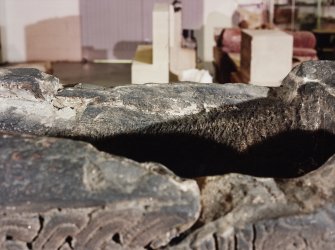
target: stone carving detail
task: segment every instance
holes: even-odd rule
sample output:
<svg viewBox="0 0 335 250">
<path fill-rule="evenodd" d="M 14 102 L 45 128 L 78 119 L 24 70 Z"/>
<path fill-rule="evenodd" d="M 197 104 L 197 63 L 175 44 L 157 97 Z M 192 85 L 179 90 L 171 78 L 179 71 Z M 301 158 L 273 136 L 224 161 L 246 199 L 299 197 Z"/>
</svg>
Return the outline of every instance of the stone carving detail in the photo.
<svg viewBox="0 0 335 250">
<path fill-rule="evenodd" d="M 104 249 L 131 249 L 152 244 L 153 247 L 159 246 L 159 241 L 156 237 L 158 233 L 163 235 L 178 222 L 183 222 L 178 216 L 173 214 L 157 213 L 145 214 L 134 206 L 134 208 L 122 209 L 111 206 L 111 207 L 103 207 L 72 209 L 60 209 L 39 213 L 35 213 L 7 214 L 1 218 L 1 233 L 3 240 L 1 243 L 1 249 Z"/>
<path fill-rule="evenodd" d="M 334 198 L 335 154 L 335 61 L 310 61 L 297 66 L 284 80 L 280 88 L 267 88 L 241 84 L 205 85 L 191 83 L 134 85 L 107 89 L 63 88 L 56 78 L 33 70 L 26 69 L 0 70 L 0 249 L 223 249 L 335 249 L 335 202 Z"/>
<path fill-rule="evenodd" d="M 166 244 L 174 237 L 192 226 L 198 217 L 200 208 L 199 199 L 199 188 L 193 180 L 182 180 L 172 174 L 162 166 L 153 164 L 142 164 L 129 160 L 99 152 L 89 144 L 70 140 L 41 137 L 2 135 L 0 139 L 0 237 L 1 250 L 16 246 L 20 249 L 95 249 L 138 248 L 148 246 L 156 248 Z M 87 185 L 87 175 L 93 174 L 86 171 L 99 172 L 99 178 L 105 181 L 102 186 L 100 181 L 95 181 Z M 93 164 L 97 167 L 86 169 Z"/>
</svg>

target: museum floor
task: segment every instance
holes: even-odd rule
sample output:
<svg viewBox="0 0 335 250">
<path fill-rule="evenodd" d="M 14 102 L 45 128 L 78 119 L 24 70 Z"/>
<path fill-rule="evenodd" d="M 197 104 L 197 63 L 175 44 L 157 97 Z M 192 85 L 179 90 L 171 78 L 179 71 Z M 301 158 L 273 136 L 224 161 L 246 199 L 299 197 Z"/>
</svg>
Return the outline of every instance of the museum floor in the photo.
<svg viewBox="0 0 335 250">
<path fill-rule="evenodd" d="M 131 63 L 90 63 L 60 62 L 56 62 L 52 64 L 52 73 L 61 80 L 62 83 L 67 84 L 74 84 L 78 83 L 98 85 L 106 87 L 111 87 L 128 84 L 131 82 Z"/>
</svg>

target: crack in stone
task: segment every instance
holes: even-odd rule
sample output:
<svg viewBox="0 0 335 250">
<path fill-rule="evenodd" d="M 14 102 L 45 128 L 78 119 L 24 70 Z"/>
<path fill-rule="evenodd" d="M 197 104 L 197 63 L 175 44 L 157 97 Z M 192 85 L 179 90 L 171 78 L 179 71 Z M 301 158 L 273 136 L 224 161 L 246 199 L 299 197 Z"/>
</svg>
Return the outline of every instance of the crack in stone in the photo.
<svg viewBox="0 0 335 250">
<path fill-rule="evenodd" d="M 257 230 L 255 224 L 252 224 L 252 240 L 251 242 L 252 246 L 252 250 L 256 250 L 257 246 L 256 247 L 257 234 Z"/>
<path fill-rule="evenodd" d="M 27 243 L 27 245 L 28 249 L 33 249 L 33 245 L 35 241 L 36 243 L 36 241 L 40 235 L 44 227 L 44 217 L 40 214 L 38 214 L 39 226 L 39 227 L 38 231 L 36 235 L 32 240 L 32 241 Z"/>
<path fill-rule="evenodd" d="M 233 236 L 234 242 L 234 250 L 239 250 L 238 247 L 238 239 L 236 233 L 234 233 L 234 238 Z"/>
<path fill-rule="evenodd" d="M 220 250 L 220 248 L 221 248 L 219 244 L 218 236 L 215 232 L 213 235 L 214 246 L 214 250 Z"/>
</svg>

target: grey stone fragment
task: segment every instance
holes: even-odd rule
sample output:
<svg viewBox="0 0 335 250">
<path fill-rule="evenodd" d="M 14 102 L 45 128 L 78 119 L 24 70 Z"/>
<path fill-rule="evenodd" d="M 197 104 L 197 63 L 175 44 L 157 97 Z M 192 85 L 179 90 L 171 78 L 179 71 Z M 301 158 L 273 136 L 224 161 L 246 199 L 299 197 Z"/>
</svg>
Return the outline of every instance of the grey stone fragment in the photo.
<svg viewBox="0 0 335 250">
<path fill-rule="evenodd" d="M 324 86 L 330 90 L 335 86 L 335 61 L 324 61 L 308 61 L 300 64 L 295 67 L 285 78 L 282 82 L 282 86 L 280 88 L 276 88 L 272 89 L 271 94 L 278 97 L 283 100 L 287 102 L 291 102 L 298 94 L 298 90 L 304 85 L 314 83 Z"/>
<path fill-rule="evenodd" d="M 223 105 L 206 113 L 192 115 L 157 127 L 153 126 L 147 129 L 148 133 L 153 130 L 155 133 L 176 131 L 177 132 L 187 132 L 214 140 L 221 143 L 225 143 L 240 151 L 244 150 L 249 146 L 254 145 L 271 136 L 284 131 L 299 129 L 314 131 L 318 129 L 324 129 L 333 132 L 333 118 L 332 118 L 335 96 L 334 86 L 335 86 L 335 61 L 309 61 L 296 66 L 283 81 L 282 86 L 278 88 L 271 88 L 269 98 L 261 98 L 240 103 L 228 105 Z"/>
<path fill-rule="evenodd" d="M 335 225 L 335 164 L 333 136 L 335 126 L 334 121 L 334 78 L 335 66 L 334 62 L 309 62 L 296 67 L 284 81 L 282 87 L 270 90 L 272 99 L 262 100 L 258 107 L 256 101 L 251 102 L 251 109 L 259 111 L 255 113 L 255 119 L 250 127 L 244 124 L 245 117 L 251 111 L 243 110 L 238 110 L 239 118 L 235 118 L 229 110 L 221 113 L 222 124 L 229 124 L 228 120 L 234 117 L 235 125 L 242 123 L 245 130 L 244 137 L 239 135 L 240 131 L 227 134 L 229 138 L 246 139 L 248 134 L 255 141 L 257 137 L 257 130 L 271 131 L 271 120 L 275 122 L 280 129 L 274 132 L 289 130 L 298 131 L 304 136 L 321 137 L 312 144 L 314 149 L 329 139 L 320 153 L 330 150 L 328 155 L 329 159 L 323 164 L 318 163 L 317 169 L 298 178 L 281 179 L 271 178 L 259 178 L 237 174 L 200 178 L 198 182 L 201 188 L 201 196 L 203 208 L 198 222 L 201 226 L 192 232 L 179 244 L 172 246 L 168 249 L 315 249 L 335 249 L 334 233 Z M 313 150 L 305 157 L 317 161 L 318 155 Z M 292 149 L 292 153 L 296 154 L 306 145 L 302 144 Z M 283 168 L 287 168 L 284 164 L 275 166 Z M 275 120 L 271 115 L 267 118 L 266 114 L 274 114 Z M 269 169 L 277 163 L 268 164 Z M 223 143 L 227 137 L 220 137 Z M 245 107 L 241 103 L 237 108 Z M 306 161 L 300 167 L 306 167 Z M 288 148 L 291 141 L 286 141 Z M 269 105 L 266 101 L 273 102 Z"/>
<path fill-rule="evenodd" d="M 34 101 L 49 100 L 56 94 L 58 90 L 62 89 L 62 86 L 57 78 L 53 76 L 44 73 L 36 69 L 26 68 L 15 68 L 11 69 L 0 69 L 0 98 L 8 98 L 28 100 Z"/>
<path fill-rule="evenodd" d="M 214 177 L 206 177 L 200 180 L 202 202 L 203 208 L 199 223 L 204 225 L 190 233 L 179 245 L 173 245 L 168 249 L 211 249 L 215 250 L 240 249 L 333 249 L 335 245 L 333 232 L 335 228 L 335 187 L 334 183 L 335 169 L 335 158 L 334 156 L 320 168 L 302 177 L 291 179 L 284 179 L 258 178 L 234 174 Z"/>
<path fill-rule="evenodd" d="M 235 84 L 220 85 L 214 84 L 179 83 L 173 84 L 155 84 L 123 86 L 110 89 L 90 89 L 79 86 L 56 91 L 49 91 L 47 99 L 39 98 L 41 90 L 46 89 L 50 90 L 50 86 L 56 86 L 53 90 L 61 89 L 52 76 L 47 76 L 35 70 L 24 69 L 6 69 L 0 71 L 0 82 L 7 83 L 2 85 L 2 95 L 0 95 L 0 130 L 8 132 L 14 131 L 40 135 L 60 135 L 68 137 L 78 136 L 101 137 L 137 131 L 154 124 L 201 112 L 205 112 L 221 105 L 229 105 L 267 96 L 268 89 L 249 85 Z M 17 89 L 12 87 L 12 81 L 17 85 L 21 82 L 25 84 L 24 94 L 16 95 Z"/>
<path fill-rule="evenodd" d="M 117 236 L 113 243 L 126 248 L 137 248 L 149 245 L 156 247 L 167 244 L 171 239 L 187 229 L 196 221 L 200 210 L 199 197 L 199 190 L 197 184 L 191 180 L 182 180 L 175 176 L 161 165 L 152 163 L 139 163 L 126 159 L 99 152 L 87 143 L 63 139 L 40 137 L 1 135 L 0 140 L 0 221 L 0 244 L 8 244 L 12 241 L 24 242 L 33 245 L 35 249 L 59 249 L 68 236 L 72 238 L 72 243 L 75 249 L 103 249 L 103 244 L 112 244 L 111 238 Z"/>
<path fill-rule="evenodd" d="M 196 176 L 234 172 L 265 176 L 287 177 L 304 176 L 294 179 L 257 178 L 238 174 L 231 174 L 215 177 L 209 177 L 199 180 L 203 207 L 201 216 L 196 226 L 189 231 L 185 239 L 178 243 L 170 243 L 170 249 L 270 249 L 300 248 L 321 249 L 335 249 L 333 236 L 329 231 L 334 231 L 334 157 L 325 162 L 334 152 L 334 67 L 334 62 L 309 62 L 296 67 L 284 81 L 281 88 L 271 89 L 271 98 L 266 98 L 267 89 L 238 85 L 151 85 L 122 87 L 109 90 L 99 89 L 91 90 L 76 88 L 58 91 L 54 98 L 49 102 L 43 100 L 23 102 L 12 97 L 2 97 L 0 123 L 2 130 L 8 132 L 70 136 L 85 136 L 98 138 L 106 137 L 106 149 L 111 148 L 111 153 L 119 147 L 114 138 L 120 134 L 119 140 L 131 142 L 124 148 L 128 149 L 132 144 L 144 150 L 138 152 L 140 156 L 152 149 L 157 145 L 165 150 L 165 145 L 172 142 L 170 149 L 191 145 L 185 148 L 180 157 L 168 153 L 165 158 L 174 160 L 173 165 L 178 162 L 177 168 L 191 167 L 187 170 Z M 99 192 L 105 188 L 105 182 L 101 182 L 99 177 L 91 173 L 87 179 L 91 190 Z M 150 148 L 142 146 L 141 141 L 155 140 L 159 143 Z M 79 228 L 86 223 L 87 215 L 82 218 L 74 218 Z M 52 221 L 55 211 L 51 210 L 45 214 L 46 221 Z M 117 236 L 115 241 L 103 246 L 113 249 L 119 240 Z M 233 93 L 241 93 L 245 93 L 241 97 L 227 98 Z M 36 222 L 36 218 L 29 214 L 26 219 Z M 113 217 L 117 217 L 117 209 L 113 206 Z M 190 156 L 194 158 L 190 161 L 183 161 Z M 15 185 L 15 180 L 4 184 Z M 311 173 L 303 175 L 321 166 L 323 166 Z M 256 91 L 248 96 L 248 91 Z M 157 98 L 165 95 L 167 99 Z M 84 232 L 80 239 L 86 238 Z M 85 201 L 90 197 L 82 196 Z M 37 246 L 44 244 L 38 241 Z M 125 133 L 129 137 L 121 137 Z M 193 151 L 195 145 L 198 151 Z M 92 214 L 90 209 L 86 214 Z"/>
<path fill-rule="evenodd" d="M 180 157 L 175 161 L 167 156 L 158 159 L 155 154 L 149 156 L 171 168 L 174 167 L 173 171 L 183 176 L 191 177 L 184 172 L 192 173 L 196 176 L 209 175 L 220 175 L 225 173 L 234 172 L 258 176 L 288 178 L 302 175 L 322 165 L 335 152 L 334 121 L 335 94 L 329 76 L 333 73 L 328 71 L 333 69 L 334 62 L 314 62 L 311 67 L 309 62 L 298 66 L 290 74 L 293 80 L 299 81 L 303 76 L 293 78 L 294 72 L 309 68 L 323 71 L 327 69 L 328 75 L 323 79 L 313 81 L 303 84 L 291 82 L 286 79 L 283 83 L 283 89 L 296 86 L 294 98 L 289 101 L 284 98 L 281 88 L 272 89 L 270 98 L 260 98 L 230 105 L 223 105 L 208 112 L 203 112 L 182 117 L 173 120 L 152 125 L 137 133 L 142 136 L 134 135 L 133 145 L 139 145 L 154 152 L 155 147 L 147 144 L 148 140 L 154 141 L 152 145 L 158 145 L 159 140 L 163 141 L 162 145 L 175 144 L 178 150 L 173 151 L 175 156 L 181 150 Z M 132 159 L 141 159 L 145 153 L 141 151 L 141 155 L 129 154 Z M 117 153 L 122 154 L 121 147 L 115 147 Z M 315 72 L 313 78 L 324 74 Z M 174 171 L 182 168 L 187 169 L 185 172 Z M 123 137 L 118 140 L 130 140 L 131 138 Z M 164 151 L 173 150 L 173 147 L 167 147 Z M 127 145 L 129 149 L 132 145 Z"/>
</svg>

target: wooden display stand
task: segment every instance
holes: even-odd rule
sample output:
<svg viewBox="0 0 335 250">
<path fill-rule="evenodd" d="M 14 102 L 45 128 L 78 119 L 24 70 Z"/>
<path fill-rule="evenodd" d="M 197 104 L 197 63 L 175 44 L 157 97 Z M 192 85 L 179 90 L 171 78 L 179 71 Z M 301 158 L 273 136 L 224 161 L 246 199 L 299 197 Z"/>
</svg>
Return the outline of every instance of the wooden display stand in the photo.
<svg viewBox="0 0 335 250">
<path fill-rule="evenodd" d="M 241 65 L 239 73 L 240 76 L 243 81 L 249 83 L 262 86 L 278 86 L 281 84 L 281 80 L 291 71 L 292 67 L 293 41 L 293 36 L 278 30 L 243 30 L 242 34 L 241 51 Z"/>
<path fill-rule="evenodd" d="M 195 68 L 196 58 L 195 49 L 186 49 L 181 47 L 181 36 L 182 32 L 181 23 L 181 12 L 174 12 L 172 5 L 162 3 L 158 3 L 154 5 L 153 18 L 153 45 L 141 45 L 137 47 L 131 70 L 132 72 L 132 84 L 157 83 L 168 83 L 170 80 L 170 72 L 173 79 L 171 80 L 176 80 L 182 71 L 188 69 Z"/>
</svg>

